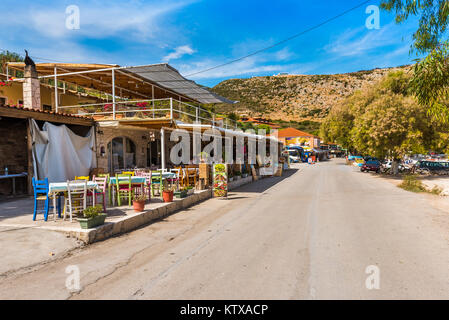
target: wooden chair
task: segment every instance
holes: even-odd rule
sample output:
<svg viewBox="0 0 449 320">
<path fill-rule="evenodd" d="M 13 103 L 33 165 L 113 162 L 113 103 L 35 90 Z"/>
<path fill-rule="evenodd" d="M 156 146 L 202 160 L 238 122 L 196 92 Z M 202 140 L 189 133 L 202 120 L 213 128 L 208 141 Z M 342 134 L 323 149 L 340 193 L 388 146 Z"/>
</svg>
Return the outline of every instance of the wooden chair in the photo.
<svg viewBox="0 0 449 320">
<path fill-rule="evenodd" d="M 157 190 L 158 190 L 158 195 L 161 196 L 162 196 L 163 184 L 163 171 L 161 170 L 155 170 L 151 172 L 152 176 L 151 181 L 151 193 L 154 198 L 154 191 Z M 153 173 L 158 173 L 155 175 L 153 175 Z"/>
<path fill-rule="evenodd" d="M 176 183 L 177 187 L 178 190 L 180 186 L 180 171 L 182 171 L 178 168 L 172 168 L 174 169 L 170 169 L 170 172 L 175 174 L 177 176 L 174 178 L 170 178 L 168 179 L 172 186 Z"/>
<path fill-rule="evenodd" d="M 81 183 L 81 180 L 67 181 L 67 195 L 65 201 L 65 207 L 63 220 L 65 220 L 68 211 L 70 218 L 70 222 L 72 222 L 73 214 L 81 214 L 86 209 L 87 205 L 87 181 L 83 179 Z"/>
<path fill-rule="evenodd" d="M 106 212 L 106 196 L 108 184 L 108 178 L 107 176 L 103 177 L 99 177 L 93 176 L 92 181 L 96 183 L 98 186 L 98 188 L 95 193 L 95 203 L 99 203 L 98 202 L 97 200 L 99 196 L 102 196 L 102 200 L 104 212 Z M 93 197 L 93 193 L 91 196 Z"/>
<path fill-rule="evenodd" d="M 80 180 L 84 180 L 89 181 L 90 179 L 90 177 L 88 176 L 76 176 L 75 179 L 75 181 Z"/>
<path fill-rule="evenodd" d="M 142 171 L 138 171 L 137 173 L 136 171 L 136 176 L 143 177 L 145 178 L 145 182 L 143 192 L 146 193 L 148 192 L 148 198 L 149 202 L 151 200 L 152 186 L 152 175 L 151 171 L 149 172 Z"/>
<path fill-rule="evenodd" d="M 133 205 L 132 204 L 133 190 L 131 175 L 125 174 L 116 174 L 116 187 L 117 193 L 116 191 L 118 205 L 121 206 L 121 198 L 127 197 L 128 199 L 129 206 Z"/>
<path fill-rule="evenodd" d="M 186 170 L 187 178 L 187 182 L 188 186 L 191 186 L 193 181 L 193 187 L 195 187 L 197 183 L 198 169 L 195 167 L 187 167 Z"/>
<path fill-rule="evenodd" d="M 49 194 L 49 182 L 47 177 L 43 180 L 36 180 L 33 176 L 32 181 L 34 196 L 34 204 L 33 221 L 35 221 L 37 213 L 42 212 L 44 213 L 44 220 L 47 221 L 48 217 L 48 213 L 52 206 L 50 202 L 51 198 Z M 60 208 L 60 198 L 61 197 L 57 196 L 58 203 L 57 204 L 58 212 L 59 216 L 61 215 Z M 44 201 L 44 209 L 38 209 L 39 201 Z"/>
<path fill-rule="evenodd" d="M 120 174 L 125 175 L 135 176 L 135 172 L 133 171 L 122 171 L 123 172 Z"/>
</svg>

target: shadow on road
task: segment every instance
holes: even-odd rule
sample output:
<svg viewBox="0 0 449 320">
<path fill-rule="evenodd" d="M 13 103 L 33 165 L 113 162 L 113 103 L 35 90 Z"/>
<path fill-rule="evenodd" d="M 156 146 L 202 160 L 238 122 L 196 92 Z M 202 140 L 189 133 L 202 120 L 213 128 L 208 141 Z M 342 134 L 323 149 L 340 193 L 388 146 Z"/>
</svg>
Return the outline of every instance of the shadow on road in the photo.
<svg viewBox="0 0 449 320">
<path fill-rule="evenodd" d="M 236 189 L 232 190 L 232 192 L 236 192 L 257 193 L 261 193 L 263 192 L 293 175 L 299 171 L 299 169 L 293 169 L 293 168 L 283 172 L 283 176 L 281 177 L 267 177 L 246 185 L 240 187 Z"/>
</svg>

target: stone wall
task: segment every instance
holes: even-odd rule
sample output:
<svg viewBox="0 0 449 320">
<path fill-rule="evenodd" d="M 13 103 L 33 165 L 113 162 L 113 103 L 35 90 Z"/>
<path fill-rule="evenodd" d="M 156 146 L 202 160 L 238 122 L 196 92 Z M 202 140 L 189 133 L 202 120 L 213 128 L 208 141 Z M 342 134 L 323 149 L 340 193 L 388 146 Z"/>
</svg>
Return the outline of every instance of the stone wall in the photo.
<svg viewBox="0 0 449 320">
<path fill-rule="evenodd" d="M 26 138 L 27 134 L 27 120 L 23 119 L 1 118 L 0 123 L 0 135 L 1 139 L 0 148 L 0 175 L 3 175 L 5 167 L 7 167 L 10 174 L 17 173 L 27 172 L 27 142 Z M 12 183 L 11 179 L 2 179 L 0 182 L 0 194 L 10 194 L 12 190 Z M 22 192 L 26 192 L 26 179 L 16 179 L 16 189 L 18 193 Z"/>
</svg>

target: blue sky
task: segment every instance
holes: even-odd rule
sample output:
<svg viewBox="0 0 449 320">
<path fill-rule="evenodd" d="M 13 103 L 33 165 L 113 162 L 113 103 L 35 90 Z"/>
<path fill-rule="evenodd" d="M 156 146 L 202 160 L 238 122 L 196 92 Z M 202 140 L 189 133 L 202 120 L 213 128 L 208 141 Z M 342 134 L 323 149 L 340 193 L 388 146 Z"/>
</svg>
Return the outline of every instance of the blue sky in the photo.
<svg viewBox="0 0 449 320">
<path fill-rule="evenodd" d="M 84 1 L 20 1 L 2 0 L 3 16 L 0 20 L 0 48 L 22 53 L 26 47 L 37 62 L 49 62 L 45 59 L 62 62 L 103 63 L 126 65 L 139 65 L 168 62 L 183 74 L 188 75 L 240 57 L 275 43 L 315 25 L 362 2 L 362 0 L 331 0 L 313 1 L 297 0 L 259 1 L 247 0 L 187 0 L 141 1 L 134 0 Z M 375 0 L 341 18 L 280 46 L 231 65 L 189 77 L 200 84 L 212 86 L 225 79 L 269 75 L 284 72 L 292 74 L 322 74 L 339 73 L 408 64 L 416 57 L 409 55 L 412 32 L 416 29 L 416 20 L 402 25 L 395 25 L 393 15 L 380 11 L 380 30 L 370 30 L 365 27 L 365 22 L 369 15 L 365 13 L 366 6 L 380 3 Z M 80 8 L 80 30 L 70 30 L 65 27 L 66 7 L 74 4 Z"/>
</svg>

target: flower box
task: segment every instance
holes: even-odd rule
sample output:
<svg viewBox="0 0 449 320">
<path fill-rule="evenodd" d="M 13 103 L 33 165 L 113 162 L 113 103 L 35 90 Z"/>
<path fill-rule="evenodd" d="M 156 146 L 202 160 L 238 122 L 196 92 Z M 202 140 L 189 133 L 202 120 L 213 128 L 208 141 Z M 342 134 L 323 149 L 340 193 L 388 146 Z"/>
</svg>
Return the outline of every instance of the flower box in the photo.
<svg viewBox="0 0 449 320">
<path fill-rule="evenodd" d="M 186 198 L 188 194 L 187 190 L 180 190 L 182 191 L 178 191 L 174 192 L 175 197 L 179 199 L 180 198 Z"/>
<path fill-rule="evenodd" d="M 88 229 L 96 227 L 100 225 L 104 224 L 107 214 L 103 213 L 99 215 L 91 218 L 77 218 L 77 219 L 80 223 L 80 227 L 83 229 Z"/>
</svg>

